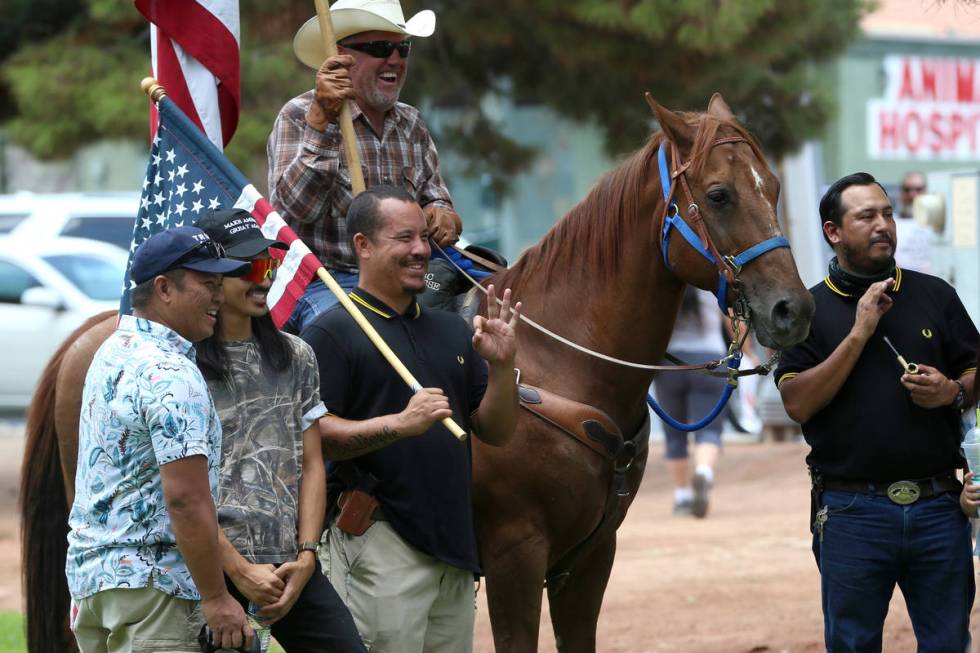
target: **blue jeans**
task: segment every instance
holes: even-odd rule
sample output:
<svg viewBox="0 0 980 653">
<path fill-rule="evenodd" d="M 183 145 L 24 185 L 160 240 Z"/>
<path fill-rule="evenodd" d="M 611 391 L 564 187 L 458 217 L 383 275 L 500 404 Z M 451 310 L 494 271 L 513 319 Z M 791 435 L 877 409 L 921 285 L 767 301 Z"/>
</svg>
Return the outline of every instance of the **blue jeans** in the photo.
<svg viewBox="0 0 980 653">
<path fill-rule="evenodd" d="M 822 603 L 825 625 L 825 642 L 828 653 L 881 652 L 882 631 L 890 599 L 896 584 L 901 589 L 918 643 L 918 653 L 964 653 L 970 646 L 969 617 L 975 593 L 969 522 L 959 509 L 958 495 L 945 493 L 904 506 L 893 503 L 889 498 L 872 494 L 827 490 L 821 496 L 821 508 L 827 507 L 827 519 L 822 528 L 815 529 L 813 549 L 821 575 Z"/>
<path fill-rule="evenodd" d="M 302 297 L 298 300 L 286 325 L 297 334 L 301 333 L 304 327 L 313 321 L 316 316 L 338 303 L 337 299 L 324 283 L 318 279 L 314 279 L 307 287 Z M 359 273 L 351 273 L 334 270 L 328 270 L 340 286 L 349 293 L 357 286 L 359 279 Z"/>
</svg>

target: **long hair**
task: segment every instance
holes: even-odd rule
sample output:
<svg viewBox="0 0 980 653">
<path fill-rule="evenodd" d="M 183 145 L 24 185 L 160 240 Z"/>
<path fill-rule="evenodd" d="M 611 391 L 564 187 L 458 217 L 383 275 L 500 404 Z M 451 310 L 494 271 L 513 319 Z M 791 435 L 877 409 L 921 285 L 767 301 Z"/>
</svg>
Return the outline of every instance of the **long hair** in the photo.
<svg viewBox="0 0 980 653">
<path fill-rule="evenodd" d="M 286 337 L 275 325 L 268 313 L 251 319 L 252 332 L 258 347 L 263 364 L 273 371 L 280 372 L 288 368 L 291 362 L 291 351 Z M 219 311 L 213 335 L 195 345 L 197 365 L 207 381 L 226 380 L 230 378 L 228 367 L 228 354 L 224 343 L 219 336 L 221 324 L 221 315 Z"/>
</svg>

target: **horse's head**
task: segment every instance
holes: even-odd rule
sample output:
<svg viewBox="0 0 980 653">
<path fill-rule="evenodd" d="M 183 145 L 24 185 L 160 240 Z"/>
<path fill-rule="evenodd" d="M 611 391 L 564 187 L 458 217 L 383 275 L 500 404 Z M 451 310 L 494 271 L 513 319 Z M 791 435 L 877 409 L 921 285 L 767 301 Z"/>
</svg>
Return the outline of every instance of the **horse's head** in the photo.
<svg viewBox="0 0 980 653">
<path fill-rule="evenodd" d="M 814 308 L 812 297 L 803 285 L 785 239 L 781 235 L 775 211 L 780 187 L 753 138 L 737 121 L 720 95 L 715 93 L 705 114 L 678 114 L 664 108 L 646 96 L 662 128 L 660 167 L 668 169 L 669 186 L 673 187 L 671 202 L 677 206 L 664 211 L 657 236 L 665 264 L 682 280 L 707 290 L 717 291 L 720 285 L 728 305 L 748 317 L 762 345 L 780 349 L 792 346 L 806 337 Z M 660 174 L 650 184 L 664 185 Z"/>
</svg>

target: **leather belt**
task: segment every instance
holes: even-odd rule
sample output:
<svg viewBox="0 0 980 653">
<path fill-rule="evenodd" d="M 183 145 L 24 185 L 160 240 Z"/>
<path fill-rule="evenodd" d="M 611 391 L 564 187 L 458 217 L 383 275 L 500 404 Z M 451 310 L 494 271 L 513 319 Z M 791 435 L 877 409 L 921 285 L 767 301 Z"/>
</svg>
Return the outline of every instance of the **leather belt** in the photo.
<svg viewBox="0 0 980 653">
<path fill-rule="evenodd" d="M 859 493 L 870 493 L 881 496 L 886 496 L 895 503 L 901 505 L 907 505 L 913 503 L 921 498 L 929 498 L 944 493 L 954 492 L 959 493 L 962 489 L 962 485 L 952 472 L 941 476 L 891 482 L 878 482 L 828 477 L 823 478 L 823 488 L 828 489 Z"/>
</svg>

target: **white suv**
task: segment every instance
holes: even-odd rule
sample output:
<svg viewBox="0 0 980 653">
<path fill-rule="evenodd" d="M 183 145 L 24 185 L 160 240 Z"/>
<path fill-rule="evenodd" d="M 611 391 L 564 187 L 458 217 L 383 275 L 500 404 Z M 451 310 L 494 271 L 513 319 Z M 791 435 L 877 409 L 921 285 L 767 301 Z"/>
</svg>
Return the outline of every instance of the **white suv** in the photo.
<svg viewBox="0 0 980 653">
<path fill-rule="evenodd" d="M 7 234 L 21 238 L 26 236 L 39 242 L 49 241 L 57 236 L 67 236 L 91 239 L 109 243 L 125 250 L 129 249 L 139 205 L 139 193 L 45 193 L 19 192 L 7 195 L 0 195 L 0 234 Z"/>
</svg>

